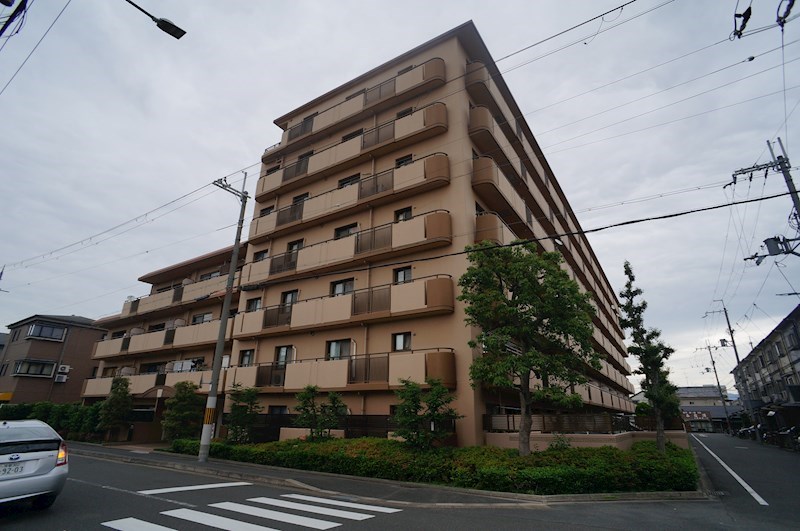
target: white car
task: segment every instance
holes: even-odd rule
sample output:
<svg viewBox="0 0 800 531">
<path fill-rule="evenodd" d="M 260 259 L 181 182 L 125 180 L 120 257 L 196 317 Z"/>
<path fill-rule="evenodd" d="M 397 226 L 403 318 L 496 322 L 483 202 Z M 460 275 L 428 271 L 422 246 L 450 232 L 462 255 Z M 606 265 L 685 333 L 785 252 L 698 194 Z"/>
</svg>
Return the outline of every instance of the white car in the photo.
<svg viewBox="0 0 800 531">
<path fill-rule="evenodd" d="M 0 421 L 0 503 L 30 498 L 35 509 L 45 509 L 51 506 L 63 488 L 68 475 L 67 445 L 56 431 L 43 421 L 34 420 Z"/>
</svg>

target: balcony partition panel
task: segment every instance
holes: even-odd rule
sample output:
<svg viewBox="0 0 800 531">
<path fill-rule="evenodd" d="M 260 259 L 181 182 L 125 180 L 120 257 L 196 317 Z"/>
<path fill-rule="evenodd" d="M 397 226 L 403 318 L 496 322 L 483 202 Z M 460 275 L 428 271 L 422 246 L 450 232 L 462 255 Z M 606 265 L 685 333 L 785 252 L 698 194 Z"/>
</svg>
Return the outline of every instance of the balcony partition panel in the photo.
<svg viewBox="0 0 800 531">
<path fill-rule="evenodd" d="M 341 296 L 320 298 L 297 302 L 293 306 L 292 314 L 290 323 L 292 327 L 310 326 L 316 324 L 334 322 L 349 319 L 351 315 L 352 300 L 353 294 L 339 295 Z"/>
<path fill-rule="evenodd" d="M 314 385 L 322 389 L 343 389 L 346 385 L 349 365 L 347 359 L 339 360 L 307 360 L 291 363 L 286 366 L 286 377 L 284 387 L 288 390 L 300 390 L 309 385 Z"/>
<path fill-rule="evenodd" d="M 288 326 L 291 322 L 293 311 L 293 305 L 283 305 L 275 307 L 267 308 L 264 314 L 263 324 L 263 328 L 283 326 Z"/>
<path fill-rule="evenodd" d="M 349 370 L 348 383 L 354 384 L 377 383 L 388 382 L 389 374 L 389 354 L 382 354 L 368 355 L 351 358 L 349 361 Z"/>
<path fill-rule="evenodd" d="M 393 225 L 386 225 L 360 232 L 356 236 L 356 242 L 355 253 L 360 254 L 377 250 L 388 249 L 392 248 Z"/>
<path fill-rule="evenodd" d="M 351 259 L 354 255 L 354 251 L 356 235 L 352 235 L 336 240 L 329 240 L 316 245 L 309 246 L 300 250 L 296 266 L 296 271 L 302 271 L 345 260 Z"/>
<path fill-rule="evenodd" d="M 376 312 L 389 311 L 391 302 L 391 286 L 385 286 L 372 289 L 356 291 L 352 297 L 352 315 L 361 315 Z"/>
<path fill-rule="evenodd" d="M 394 186 L 394 170 L 389 170 L 363 179 L 359 182 L 358 191 L 358 199 L 360 200 L 392 190 Z"/>
<path fill-rule="evenodd" d="M 159 331 L 142 334 L 135 335 L 130 338 L 130 344 L 128 350 L 129 353 L 141 352 L 160 349 L 165 345 L 166 330 Z"/>
<path fill-rule="evenodd" d="M 260 387 L 284 387 L 287 364 L 282 364 L 272 363 L 274 364 L 260 365 L 257 368 L 257 372 L 255 386 Z"/>
<path fill-rule="evenodd" d="M 118 354 L 123 350 L 122 347 L 125 338 L 118 338 L 114 339 L 110 339 L 97 342 L 95 349 L 94 358 L 99 358 Z"/>
<path fill-rule="evenodd" d="M 171 288 L 170 290 L 144 297 L 140 299 L 135 313 L 139 314 L 167 307 L 172 304 L 173 300 L 172 301 L 173 294 Z"/>
</svg>

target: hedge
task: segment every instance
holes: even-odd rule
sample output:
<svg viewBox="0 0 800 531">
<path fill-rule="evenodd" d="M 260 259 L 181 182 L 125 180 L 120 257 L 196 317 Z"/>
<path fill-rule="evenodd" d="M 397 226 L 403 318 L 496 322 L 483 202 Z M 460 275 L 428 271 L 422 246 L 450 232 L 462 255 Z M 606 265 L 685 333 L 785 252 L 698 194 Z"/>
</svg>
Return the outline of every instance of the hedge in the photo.
<svg viewBox="0 0 800 531">
<path fill-rule="evenodd" d="M 336 439 L 318 442 L 296 440 L 248 445 L 211 444 L 210 455 L 216 458 L 282 467 L 402 481 L 439 484 L 487 490 L 536 494 L 540 495 L 645 491 L 678 491 L 695 490 L 698 479 L 698 473 L 691 452 L 669 443 L 666 454 L 659 453 L 654 442 L 647 441 L 637 442 L 629 452 L 610 447 L 549 449 L 521 458 L 515 451 L 490 447 L 438 448 L 427 451 L 414 451 L 399 441 L 366 438 L 362 439 Z M 199 440 L 177 440 L 172 443 L 171 452 L 195 455 L 199 452 Z"/>
</svg>

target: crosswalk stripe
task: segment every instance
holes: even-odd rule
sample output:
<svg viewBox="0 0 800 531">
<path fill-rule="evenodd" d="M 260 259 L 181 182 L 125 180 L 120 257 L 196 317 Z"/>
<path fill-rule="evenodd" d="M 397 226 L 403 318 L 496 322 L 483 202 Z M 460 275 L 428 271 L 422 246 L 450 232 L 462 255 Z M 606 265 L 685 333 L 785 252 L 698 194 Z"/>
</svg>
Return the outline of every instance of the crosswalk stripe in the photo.
<svg viewBox="0 0 800 531">
<path fill-rule="evenodd" d="M 284 497 L 325 504 L 357 509 L 367 510 L 375 512 L 390 513 L 401 512 L 401 509 L 397 509 L 379 506 L 355 503 L 329 499 L 297 494 L 285 494 Z"/>
<path fill-rule="evenodd" d="M 195 485 L 184 486 L 165 488 L 146 490 L 138 491 L 139 494 L 151 495 L 175 492 L 201 490 L 219 488 L 243 486 L 253 485 L 252 483 L 244 482 L 227 482 L 223 483 L 219 483 Z"/>
<path fill-rule="evenodd" d="M 120 531 L 177 531 L 172 528 L 162 526 L 145 521 L 130 517 L 126 518 L 102 523 L 101 525 Z"/>
<path fill-rule="evenodd" d="M 212 507 L 228 510 L 245 514 L 311 528 L 314 529 L 324 530 L 339 526 L 342 524 L 312 518 L 274 511 L 242 504 L 230 502 L 222 502 L 209 505 Z"/>
<path fill-rule="evenodd" d="M 251 502 L 260 503 L 284 508 L 336 517 L 353 520 L 364 520 L 375 517 L 372 515 L 360 513 L 310 505 L 263 497 L 247 499 Z"/>
<path fill-rule="evenodd" d="M 162 512 L 161 514 L 185 520 L 228 531 L 279 531 L 272 528 L 264 527 L 233 519 L 188 509 L 176 509 Z"/>
</svg>

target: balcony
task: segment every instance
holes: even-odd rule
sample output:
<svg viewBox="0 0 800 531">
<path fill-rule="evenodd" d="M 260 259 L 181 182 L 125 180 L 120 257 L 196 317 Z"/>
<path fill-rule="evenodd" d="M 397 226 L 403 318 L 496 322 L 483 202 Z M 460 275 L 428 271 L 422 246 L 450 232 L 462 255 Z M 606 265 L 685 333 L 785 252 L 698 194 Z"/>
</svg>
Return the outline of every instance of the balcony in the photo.
<svg viewBox="0 0 800 531">
<path fill-rule="evenodd" d="M 491 210 L 503 220 L 506 225 L 514 228 L 514 232 L 522 238 L 534 238 L 532 213 L 516 190 L 500 170 L 492 158 L 488 157 L 479 157 L 473 161 L 472 188 Z M 492 223 L 489 219 L 482 223 Z"/>
<path fill-rule="evenodd" d="M 453 281 L 448 275 L 424 278 L 401 284 L 384 285 L 360 290 L 338 296 L 309 299 L 289 305 L 272 306 L 261 310 L 237 315 L 234 322 L 234 338 L 240 338 L 283 334 L 310 329 L 317 330 L 351 325 L 357 323 L 382 320 L 403 316 L 450 313 L 454 310 Z"/>
<path fill-rule="evenodd" d="M 273 159 L 281 154 L 289 148 L 296 149 L 312 143 L 321 137 L 360 121 L 381 110 L 396 105 L 401 101 L 446 84 L 445 63 L 442 58 L 433 58 L 420 65 L 367 89 L 361 94 L 355 97 L 350 97 L 315 115 L 301 120 L 284 131 L 280 145 L 264 153 L 264 160 Z"/>
<path fill-rule="evenodd" d="M 125 302 L 121 313 L 121 317 L 132 317 L 168 309 L 172 310 L 177 306 L 189 305 L 199 300 L 203 300 L 213 293 L 222 291 L 224 294 L 227 278 L 226 274 L 206 280 L 182 285 L 170 290 L 154 294 L 130 301 Z M 234 281 L 238 281 L 239 273 L 237 273 Z"/>
<path fill-rule="evenodd" d="M 219 320 L 209 322 L 135 335 L 129 337 L 106 340 L 97 342 L 93 359 L 132 354 L 140 354 L 146 352 L 174 349 L 189 349 L 216 343 L 220 324 Z M 230 340 L 233 323 L 229 319 L 226 340 Z"/>
<path fill-rule="evenodd" d="M 132 395 L 140 395 L 159 385 L 164 385 L 172 387 L 177 383 L 183 381 L 191 381 L 199 386 L 201 392 L 208 392 L 211 376 L 211 370 L 206 371 L 194 371 L 159 373 L 148 373 L 124 376 L 129 380 L 129 390 Z M 82 395 L 84 397 L 104 397 L 110 394 L 113 377 L 104 377 L 100 378 L 93 378 L 85 380 Z M 225 377 L 224 370 L 220 375 L 219 385 L 218 389 L 222 390 Z"/>
<path fill-rule="evenodd" d="M 249 239 L 250 243 L 257 243 L 268 238 L 274 238 L 300 229 L 302 225 L 309 222 L 322 223 L 334 219 L 390 201 L 409 196 L 420 192 L 449 184 L 450 178 L 450 170 L 448 156 L 442 153 L 436 153 L 416 160 L 410 164 L 364 177 L 355 185 L 334 189 L 311 198 L 302 203 L 290 205 L 262 217 L 254 218 L 250 226 Z"/>
<path fill-rule="evenodd" d="M 417 251 L 449 245 L 452 241 L 451 217 L 448 211 L 436 211 L 418 215 L 408 220 L 387 224 L 360 232 L 343 238 L 329 240 L 305 247 L 299 250 L 277 255 L 261 262 L 245 265 L 242 271 L 244 285 L 296 276 L 300 278 L 349 266 L 356 259 L 360 262 L 372 262 L 389 258 L 412 250 Z"/>
<path fill-rule="evenodd" d="M 484 241 L 489 241 L 501 245 L 509 244 L 516 239 L 515 235 L 498 214 L 494 212 L 484 212 L 476 215 L 475 244 Z"/>
<path fill-rule="evenodd" d="M 274 172 L 263 176 L 258 181 L 255 200 L 262 201 L 275 197 L 279 191 L 284 192 L 301 187 L 311 180 L 327 176 L 385 153 L 393 151 L 446 131 L 448 126 L 446 104 L 437 102 L 418 109 L 406 116 L 380 125 L 353 138 L 316 152 Z"/>
</svg>

